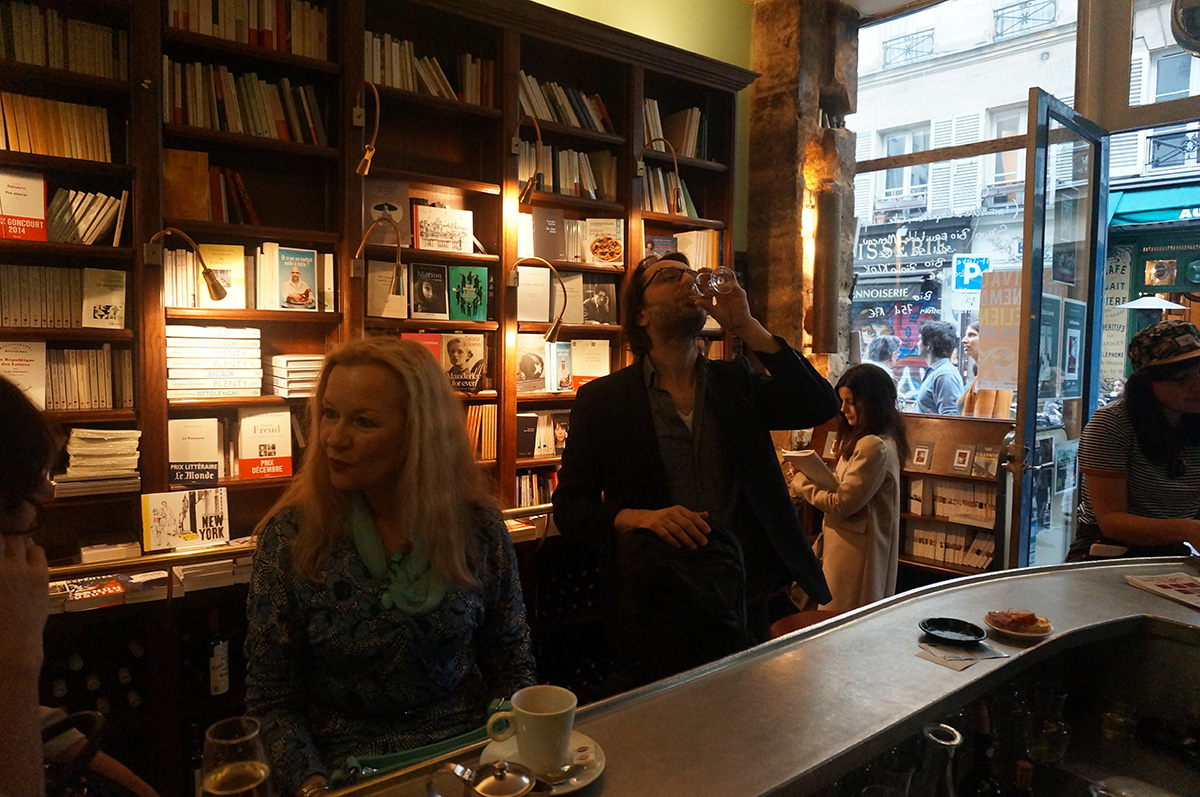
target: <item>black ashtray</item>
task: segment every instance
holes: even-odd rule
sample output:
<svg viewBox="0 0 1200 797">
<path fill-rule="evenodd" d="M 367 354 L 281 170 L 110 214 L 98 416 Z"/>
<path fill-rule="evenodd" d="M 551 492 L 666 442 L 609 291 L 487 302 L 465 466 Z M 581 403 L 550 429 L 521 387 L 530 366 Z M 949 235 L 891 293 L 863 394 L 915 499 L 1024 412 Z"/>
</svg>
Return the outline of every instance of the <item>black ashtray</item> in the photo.
<svg viewBox="0 0 1200 797">
<path fill-rule="evenodd" d="M 947 644 L 962 646 L 971 646 L 981 641 L 987 636 L 984 629 L 970 622 L 954 618 L 938 617 L 921 620 L 919 626 L 922 631 L 938 640 Z"/>
</svg>

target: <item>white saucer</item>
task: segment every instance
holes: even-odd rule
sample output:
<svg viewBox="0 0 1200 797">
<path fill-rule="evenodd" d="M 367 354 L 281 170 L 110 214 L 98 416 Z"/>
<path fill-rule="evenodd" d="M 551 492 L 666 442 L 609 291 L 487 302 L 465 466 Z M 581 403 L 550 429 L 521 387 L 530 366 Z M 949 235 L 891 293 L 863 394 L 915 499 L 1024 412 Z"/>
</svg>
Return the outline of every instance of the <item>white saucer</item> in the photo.
<svg viewBox="0 0 1200 797">
<path fill-rule="evenodd" d="M 601 747 L 588 736 L 573 730 L 571 734 L 568 753 L 569 763 L 582 765 L 583 769 L 569 781 L 553 786 L 550 794 L 557 795 L 572 793 L 590 784 L 599 777 L 605 766 L 605 755 Z M 484 764 L 499 760 L 521 763 L 518 751 L 516 738 L 512 737 L 504 741 L 492 741 L 482 750 L 480 763 Z"/>
</svg>

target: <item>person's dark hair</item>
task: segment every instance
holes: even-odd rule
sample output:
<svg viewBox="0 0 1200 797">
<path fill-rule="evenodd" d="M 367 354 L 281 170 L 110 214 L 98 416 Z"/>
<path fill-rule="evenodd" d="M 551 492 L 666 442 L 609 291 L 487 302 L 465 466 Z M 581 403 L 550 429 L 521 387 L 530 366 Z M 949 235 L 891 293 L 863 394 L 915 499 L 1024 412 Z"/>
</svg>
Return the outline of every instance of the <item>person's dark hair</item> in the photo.
<svg viewBox="0 0 1200 797">
<path fill-rule="evenodd" d="M 1151 389 L 1154 382 L 1168 380 L 1196 366 L 1198 362 L 1193 358 L 1165 364 L 1144 367 L 1130 375 L 1125 384 L 1124 399 L 1127 404 L 1131 423 L 1140 448 L 1148 460 L 1168 466 L 1169 476 L 1181 479 L 1183 466 L 1182 451 L 1184 447 L 1200 443 L 1200 415 L 1192 414 L 1184 415 L 1179 428 L 1174 428 L 1169 424 L 1163 407 Z"/>
<path fill-rule="evenodd" d="M 870 364 L 861 364 L 852 367 L 843 374 L 836 386 L 836 390 L 845 387 L 851 392 L 857 415 L 857 423 L 852 428 L 840 412 L 837 448 L 839 458 L 848 459 L 853 453 L 859 439 L 866 435 L 889 436 L 895 442 L 899 459 L 902 463 L 908 460 L 909 448 L 902 414 L 896 409 L 897 393 L 894 381 L 882 370 Z"/>
<path fill-rule="evenodd" d="M 687 256 L 679 252 L 671 252 L 663 256 L 651 255 L 641 260 L 636 267 L 628 284 L 623 291 L 621 311 L 622 330 L 634 356 L 645 356 L 650 350 L 651 342 L 648 334 L 638 321 L 644 302 L 644 296 L 646 285 L 646 273 L 650 266 L 660 261 L 673 261 L 681 263 L 685 268 L 691 268 Z"/>
<path fill-rule="evenodd" d="M 919 328 L 919 334 L 920 340 L 931 352 L 937 358 L 949 358 L 958 344 L 958 338 L 953 324 L 947 321 L 924 321 Z"/>
<path fill-rule="evenodd" d="M 868 359 L 877 362 L 884 363 L 888 363 L 893 355 L 897 353 L 901 348 L 902 342 L 900 338 L 894 335 L 881 335 L 873 340 L 868 347 L 867 354 Z"/>
<path fill-rule="evenodd" d="M 53 463 L 58 447 L 57 436 L 40 411 L 16 385 L 0 376 L 0 438 L 5 441 L 5 455 L 0 458 L 0 508 L 10 509 L 35 493 L 42 482 L 43 474 Z"/>
</svg>

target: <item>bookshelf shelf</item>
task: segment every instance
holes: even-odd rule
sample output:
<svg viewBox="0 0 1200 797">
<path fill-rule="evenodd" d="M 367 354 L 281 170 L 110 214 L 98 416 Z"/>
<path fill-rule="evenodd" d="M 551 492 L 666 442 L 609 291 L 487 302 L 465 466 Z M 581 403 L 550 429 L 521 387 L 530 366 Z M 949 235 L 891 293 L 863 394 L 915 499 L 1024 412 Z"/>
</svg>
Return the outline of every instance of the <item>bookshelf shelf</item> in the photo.
<svg viewBox="0 0 1200 797">
<path fill-rule="evenodd" d="M 427 189 L 450 188 L 462 191 L 491 195 L 500 195 L 500 184 L 491 183 L 392 168 L 373 166 L 370 173 L 365 179 L 380 178 L 402 180 L 407 181 L 411 188 Z"/>
<path fill-rule="evenodd" d="M 226 477 L 218 480 L 218 486 L 225 487 L 232 491 L 247 491 L 284 488 L 291 483 L 291 477 L 276 477 L 256 479 L 242 479 L 234 477 Z"/>
<path fill-rule="evenodd" d="M 100 77 L 67 70 L 0 59 L 0 88 L 21 93 L 43 93 L 50 88 L 56 91 L 106 95 L 111 100 L 123 98 L 127 101 L 130 94 L 130 83 L 125 80 Z M 92 99 L 93 105 L 98 99 Z"/>
<path fill-rule="evenodd" d="M 125 180 L 131 179 L 135 172 L 134 167 L 123 164 L 18 152 L 5 150 L 0 152 L 0 168 L 9 168 L 35 171 L 74 176 L 79 175 L 97 176 Z"/>
<path fill-rule="evenodd" d="M 392 87 L 377 85 L 381 102 L 396 103 L 417 106 L 447 114 L 470 116 L 488 119 L 499 119 L 504 115 L 500 109 L 463 102 L 405 90 Z M 386 119 L 386 109 L 384 113 Z"/>
<path fill-rule="evenodd" d="M 722 230 L 726 229 L 726 223 L 720 220 L 695 218 L 680 215 L 656 213 L 643 211 L 641 215 L 643 222 L 661 226 L 671 227 L 681 230 L 703 229 Z"/>
<path fill-rule="evenodd" d="M 516 459 L 516 468 L 534 468 L 551 466 L 555 466 L 561 463 L 561 456 L 553 455 L 555 456 L 525 457 L 520 457 Z"/>
<path fill-rule="evenodd" d="M 531 200 L 535 205 L 589 213 L 593 215 L 620 215 L 625 213 L 625 206 L 619 203 L 610 202 L 582 197 L 577 197 L 550 192 L 541 192 L 535 191 Z"/>
<path fill-rule="evenodd" d="M 948 524 L 964 525 L 986 530 L 992 530 L 994 527 L 994 523 L 987 520 L 964 517 L 954 517 L 935 515 L 918 514 L 909 512 L 901 512 L 900 516 L 905 519 Z"/>
<path fill-rule="evenodd" d="M 974 575 L 985 571 L 981 569 L 923 558 L 910 555 L 899 555 L 900 564 L 935 574 L 955 576 L 962 575 Z"/>
<path fill-rule="evenodd" d="M 477 402 L 485 402 L 494 401 L 498 395 L 497 391 L 492 388 L 487 390 L 483 390 L 473 393 L 456 392 L 456 394 L 462 401 Z"/>
<path fill-rule="evenodd" d="M 410 332 L 430 331 L 447 332 L 456 331 L 469 332 L 494 332 L 498 330 L 499 326 L 498 322 L 492 321 L 478 322 L 474 321 L 429 319 L 399 319 L 368 317 L 364 319 L 364 329 L 395 330 Z"/>
<path fill-rule="evenodd" d="M 137 419 L 134 409 L 104 409 L 102 410 L 47 411 L 46 415 L 59 424 L 70 425 L 76 425 L 84 423 L 117 422 L 131 422 Z"/>
<path fill-rule="evenodd" d="M 341 314 L 334 312 L 315 312 L 280 310 L 166 308 L 166 316 L 168 320 L 207 321 L 223 321 L 245 323 L 281 323 L 292 324 L 335 325 L 341 321 Z"/>
<path fill-rule="evenodd" d="M 319 159 L 336 160 L 341 157 L 341 149 L 337 147 L 324 147 L 313 145 L 211 129 L 177 124 L 163 124 L 163 135 L 172 140 L 204 144 L 224 145 L 251 150 L 271 151 L 289 155 Z"/>
<path fill-rule="evenodd" d="M 453 264 L 486 265 L 499 263 L 500 259 L 498 255 L 474 253 L 447 252 L 438 250 L 403 247 L 401 253 L 403 262 L 426 261 L 437 263 Z M 395 261 L 395 247 L 371 244 L 364 248 L 364 255 L 370 259 Z"/>
<path fill-rule="evenodd" d="M 575 391 L 552 393 L 548 392 L 518 393 L 517 398 L 518 402 L 523 404 L 542 403 L 565 403 L 572 402 L 576 396 Z"/>
<path fill-rule="evenodd" d="M 121 342 L 131 342 L 134 338 L 134 332 L 129 329 L 59 328 L 28 327 L 0 327 L 0 336 L 12 340 L 35 340 L 102 343 Z"/>
<path fill-rule="evenodd" d="M 214 399 L 174 399 L 167 401 L 170 409 L 226 409 L 247 406 L 287 406 L 289 399 L 285 397 L 273 395 L 261 395 L 263 396 L 222 398 Z"/>
<path fill-rule="evenodd" d="M 599 143 L 615 146 L 624 146 L 627 140 L 622 136 L 614 134 L 598 132 L 561 123 L 544 120 L 537 120 L 544 141 L 569 140 L 574 140 L 578 142 Z M 529 135 L 531 141 L 535 135 L 534 125 L 525 118 L 521 124 L 521 131 Z"/>
<path fill-rule="evenodd" d="M 273 227 L 231 223 L 172 218 L 167 218 L 164 225 L 176 227 L 195 237 L 257 241 L 261 240 L 272 241 L 287 245 L 306 245 L 316 247 L 334 248 L 340 239 L 338 233 L 283 227 Z"/>
<path fill-rule="evenodd" d="M 696 158 L 678 157 L 677 162 L 681 169 L 693 169 L 721 173 L 728 173 L 729 167 L 724 163 Z M 660 152 L 656 150 L 646 150 L 640 155 L 644 161 L 652 161 L 659 165 L 673 165 L 670 153 Z"/>
<path fill-rule="evenodd" d="M 912 478 L 921 478 L 925 477 L 938 478 L 944 478 L 979 483 L 990 484 L 994 485 L 997 481 L 996 477 L 992 476 L 982 476 L 956 472 L 940 472 L 916 470 L 906 468 L 902 471 L 905 476 Z"/>
<path fill-rule="evenodd" d="M 69 265 L 73 262 L 88 261 L 90 265 L 99 262 L 112 263 L 124 262 L 127 266 L 133 262 L 134 250 L 130 247 L 115 247 L 96 244 L 91 245 L 38 241 L 31 241 L 0 239 L 0 259 L 10 261 L 19 259 L 23 262 L 34 260 L 51 260 L 60 261 L 58 265 Z"/>
<path fill-rule="evenodd" d="M 582 272 L 605 274 L 610 274 L 619 276 L 624 274 L 626 270 L 624 265 L 610 265 L 596 264 L 572 260 L 562 260 L 552 259 L 548 261 L 561 271 Z"/>
<path fill-rule="evenodd" d="M 565 338 L 580 337 L 595 337 L 600 336 L 609 337 L 620 334 L 622 326 L 615 324 L 562 324 L 561 329 L 561 337 Z M 521 321 L 518 325 L 518 333 L 538 333 L 543 334 L 550 328 L 550 323 Z"/>
<path fill-rule="evenodd" d="M 206 53 L 213 57 L 221 58 L 224 65 L 240 67 L 245 63 L 253 62 L 276 65 L 291 70 L 298 70 L 329 75 L 338 75 L 342 69 L 338 63 L 297 55 L 169 27 L 164 27 L 163 32 L 164 49 L 171 50 L 179 49 L 186 50 L 189 56 L 194 58 L 197 53 Z M 234 65 L 227 63 L 236 58 Z"/>
</svg>

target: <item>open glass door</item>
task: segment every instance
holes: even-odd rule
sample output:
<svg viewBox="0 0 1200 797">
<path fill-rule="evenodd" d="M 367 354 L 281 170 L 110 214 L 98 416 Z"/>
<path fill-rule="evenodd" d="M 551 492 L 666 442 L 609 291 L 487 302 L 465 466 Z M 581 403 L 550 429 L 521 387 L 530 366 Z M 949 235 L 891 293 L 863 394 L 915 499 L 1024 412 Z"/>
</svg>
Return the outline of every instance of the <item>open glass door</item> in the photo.
<svg viewBox="0 0 1200 797">
<path fill-rule="evenodd" d="M 1011 518 L 1020 520 L 1011 530 L 1003 560 L 1009 568 L 1064 562 L 1076 523 L 1078 483 L 1077 456 L 1079 435 L 1097 404 L 1106 227 L 1108 164 L 1108 134 L 1052 96 L 1036 88 L 1030 91 L 1023 266 L 1021 294 L 1020 352 L 1017 399 L 1016 437 L 1008 451 L 1013 484 Z"/>
</svg>

